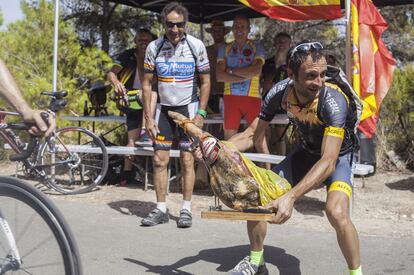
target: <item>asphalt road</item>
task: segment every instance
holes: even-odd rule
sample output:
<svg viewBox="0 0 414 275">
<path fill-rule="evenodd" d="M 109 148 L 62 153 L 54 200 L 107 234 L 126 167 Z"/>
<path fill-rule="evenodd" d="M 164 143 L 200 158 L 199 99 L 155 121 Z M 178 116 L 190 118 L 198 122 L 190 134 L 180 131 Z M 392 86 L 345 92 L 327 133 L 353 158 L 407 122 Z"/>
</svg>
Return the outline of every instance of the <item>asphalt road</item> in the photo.
<svg viewBox="0 0 414 275">
<path fill-rule="evenodd" d="M 174 217 L 166 224 L 149 228 L 140 226 L 140 216 L 124 214 L 115 207 L 108 205 L 104 207 L 87 203 L 58 200 L 55 201 L 64 214 L 76 237 L 82 255 L 84 274 L 123 274 L 224 274 L 249 252 L 248 241 L 244 222 L 237 222 L 217 220 L 204 220 L 194 216 L 193 227 L 189 229 L 178 229 Z M 297 275 L 347 274 L 347 267 L 338 246 L 334 232 L 323 232 L 307 231 L 287 225 L 273 225 L 269 227 L 265 250 L 265 257 L 270 274 Z M 414 239 L 405 239 L 365 236 L 360 236 L 362 259 L 364 274 L 400 274 L 409 275 L 414 274 Z"/>
</svg>

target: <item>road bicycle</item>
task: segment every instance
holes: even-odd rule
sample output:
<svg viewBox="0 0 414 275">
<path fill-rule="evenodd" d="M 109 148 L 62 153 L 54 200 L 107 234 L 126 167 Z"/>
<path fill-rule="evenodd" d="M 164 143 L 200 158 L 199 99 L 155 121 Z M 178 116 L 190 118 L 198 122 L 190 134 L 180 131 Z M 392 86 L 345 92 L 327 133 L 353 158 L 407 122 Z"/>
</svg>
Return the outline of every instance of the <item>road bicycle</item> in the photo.
<svg viewBox="0 0 414 275">
<path fill-rule="evenodd" d="M 83 274 L 77 245 L 70 229 L 60 212 L 50 199 L 34 187 L 19 179 L 0 175 L 0 274 L 59 274 L 74 275 Z M 9 158 L 19 161 L 24 161 L 32 154 L 39 142 L 39 138 L 31 136 L 28 146 L 23 150 L 23 144 L 11 143 L 13 147 L 19 146 L 17 152 Z M 22 123 L 10 123 L 13 128 L 23 129 L 27 131 L 27 126 Z M 2 135 L 11 133 L 6 130 L 4 123 L 0 123 L 2 127 Z"/>
<path fill-rule="evenodd" d="M 0 138 L 3 139 L 16 154 L 9 159 L 21 162 L 23 172 L 27 175 L 34 176 L 40 179 L 50 188 L 64 194 L 78 194 L 87 192 L 93 190 L 102 180 L 107 172 L 108 164 L 108 155 L 104 144 L 101 139 L 92 132 L 86 129 L 79 127 L 67 127 L 56 130 L 42 142 L 38 139 L 31 139 L 31 143 L 27 145 L 31 150 L 24 151 L 26 144 L 15 131 L 27 129 L 24 124 L 14 123 L 8 123 L 4 120 L 6 115 L 18 115 L 17 113 L 11 112 L 0 111 Z M 42 95 L 49 96 L 51 99 L 48 109 L 54 113 L 64 108 L 67 102 L 65 98 L 67 92 L 61 91 L 59 92 L 42 92 Z M 20 157 L 21 154 L 26 154 L 30 152 L 31 156 Z"/>
<path fill-rule="evenodd" d="M 75 275 L 82 274 L 82 270 L 78 248 L 72 233 L 61 213 L 52 202 L 52 201 L 38 190 L 21 180 L 16 178 L 0 176 L 0 274 L 58 274 Z"/>
</svg>

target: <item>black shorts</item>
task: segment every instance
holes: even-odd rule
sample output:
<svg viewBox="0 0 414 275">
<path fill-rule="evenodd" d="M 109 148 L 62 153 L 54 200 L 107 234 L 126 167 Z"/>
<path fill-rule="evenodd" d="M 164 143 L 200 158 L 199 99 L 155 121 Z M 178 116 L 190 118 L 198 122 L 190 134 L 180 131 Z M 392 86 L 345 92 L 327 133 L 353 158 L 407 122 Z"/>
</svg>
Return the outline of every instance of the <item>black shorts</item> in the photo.
<svg viewBox="0 0 414 275">
<path fill-rule="evenodd" d="M 194 102 L 184 106 L 165 106 L 158 104 L 156 112 L 156 117 L 155 119 L 158 125 L 160 132 L 157 137 L 154 143 L 154 150 L 170 150 L 172 146 L 174 140 L 178 140 L 178 145 L 180 150 L 188 151 L 190 147 L 191 143 L 181 127 L 178 126 L 168 115 L 168 111 L 173 111 L 182 114 L 191 119 L 193 119 L 197 112 L 199 103 L 198 102 Z"/>
<path fill-rule="evenodd" d="M 132 130 L 141 128 L 142 124 L 143 113 L 143 109 L 139 109 L 141 110 L 136 110 L 127 112 L 126 115 L 126 120 L 127 130 L 130 131 Z"/>
<path fill-rule="evenodd" d="M 280 176 L 288 180 L 291 185 L 294 186 L 300 181 L 320 158 L 321 156 L 309 153 L 299 145 L 294 148 L 282 162 L 275 166 L 272 170 Z M 353 174 L 352 169 L 353 165 L 352 160 L 352 152 L 348 153 L 338 157 L 335 171 L 323 182 L 328 187 L 328 191 L 339 191 L 343 192 L 349 196 L 351 195 L 353 186 Z"/>
</svg>

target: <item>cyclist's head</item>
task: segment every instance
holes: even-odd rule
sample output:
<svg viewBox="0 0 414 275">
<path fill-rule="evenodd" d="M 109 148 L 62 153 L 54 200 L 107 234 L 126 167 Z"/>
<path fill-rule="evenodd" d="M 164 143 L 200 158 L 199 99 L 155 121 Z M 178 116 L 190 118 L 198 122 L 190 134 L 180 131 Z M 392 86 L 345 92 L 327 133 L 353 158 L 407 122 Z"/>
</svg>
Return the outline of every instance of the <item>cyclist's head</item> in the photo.
<svg viewBox="0 0 414 275">
<path fill-rule="evenodd" d="M 170 3 L 165 6 L 161 13 L 163 24 L 165 28 L 167 38 L 169 39 L 172 44 L 176 45 L 180 41 L 183 36 L 185 32 L 185 27 L 188 20 L 188 11 L 186 7 L 179 3 L 174 1 Z"/>
<path fill-rule="evenodd" d="M 299 71 L 300 66 L 307 60 L 308 56 L 311 56 L 313 63 L 321 59 L 325 59 L 325 55 L 324 53 L 322 44 L 319 42 L 309 42 L 309 40 L 304 40 L 294 46 L 290 49 L 287 55 L 287 60 L 286 64 L 288 64 L 288 68 L 297 76 Z"/>
</svg>

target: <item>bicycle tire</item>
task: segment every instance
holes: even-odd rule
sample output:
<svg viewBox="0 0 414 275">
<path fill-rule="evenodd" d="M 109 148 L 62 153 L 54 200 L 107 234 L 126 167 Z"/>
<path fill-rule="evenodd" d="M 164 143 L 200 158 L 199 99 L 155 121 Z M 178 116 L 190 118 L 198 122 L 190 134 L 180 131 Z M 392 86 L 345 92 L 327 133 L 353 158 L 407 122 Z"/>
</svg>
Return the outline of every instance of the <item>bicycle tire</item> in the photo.
<svg viewBox="0 0 414 275">
<path fill-rule="evenodd" d="M 50 271 L 51 264 L 43 263 L 32 254 L 37 252 L 40 253 L 40 258 L 45 258 L 51 262 L 50 256 L 58 257 L 58 254 L 50 251 L 53 236 L 61 253 L 64 274 L 69 275 L 82 275 L 82 268 L 79 251 L 76 242 L 70 229 L 63 216 L 53 202 L 37 189 L 21 180 L 16 178 L 0 176 L 0 202 L 7 202 L 7 205 L 0 203 L 0 209 L 8 213 L 11 208 L 14 214 L 8 217 L 13 218 L 20 221 L 15 223 L 14 230 L 10 230 L 17 235 L 16 242 L 17 247 L 21 252 L 25 252 L 19 271 L 21 270 L 22 274 L 58 274 L 54 271 Z M 25 213 L 21 208 L 25 206 L 28 206 L 28 211 L 33 214 L 29 219 L 30 223 L 21 223 L 24 230 L 18 233 L 20 223 Z M 33 227 L 37 225 L 43 225 L 42 229 L 34 232 L 28 229 L 28 225 Z M 50 238 L 43 239 L 45 229 L 49 229 L 51 232 Z M 33 235 L 25 237 L 27 231 Z M 0 255 L 0 261 L 5 259 Z M 13 274 L 21 274 L 14 271 L 12 271 Z M 30 242 L 34 240 L 34 245 Z M 0 243 L 1 247 L 4 247 L 1 242 Z M 45 257 L 44 253 L 48 253 Z M 1 267 L 4 264 L 0 263 Z M 56 264 L 56 262 L 51 263 Z M 42 268 L 42 270 L 37 269 Z"/>
<path fill-rule="evenodd" d="M 89 192 L 102 182 L 107 172 L 108 166 L 108 156 L 106 148 L 104 144 L 100 138 L 92 132 L 86 129 L 79 127 L 73 127 L 71 126 L 60 129 L 55 132 L 55 148 L 66 148 L 54 154 L 54 158 L 58 157 L 59 161 L 68 161 L 68 159 L 73 159 L 73 161 L 51 167 L 46 168 L 42 168 L 47 176 L 46 181 L 51 188 L 63 194 L 79 194 Z M 48 143 L 43 143 L 39 151 L 38 160 L 42 165 L 55 162 L 47 158 L 52 158 L 52 154 Z M 88 145 L 88 150 L 84 151 L 76 149 L 76 145 Z"/>
</svg>

